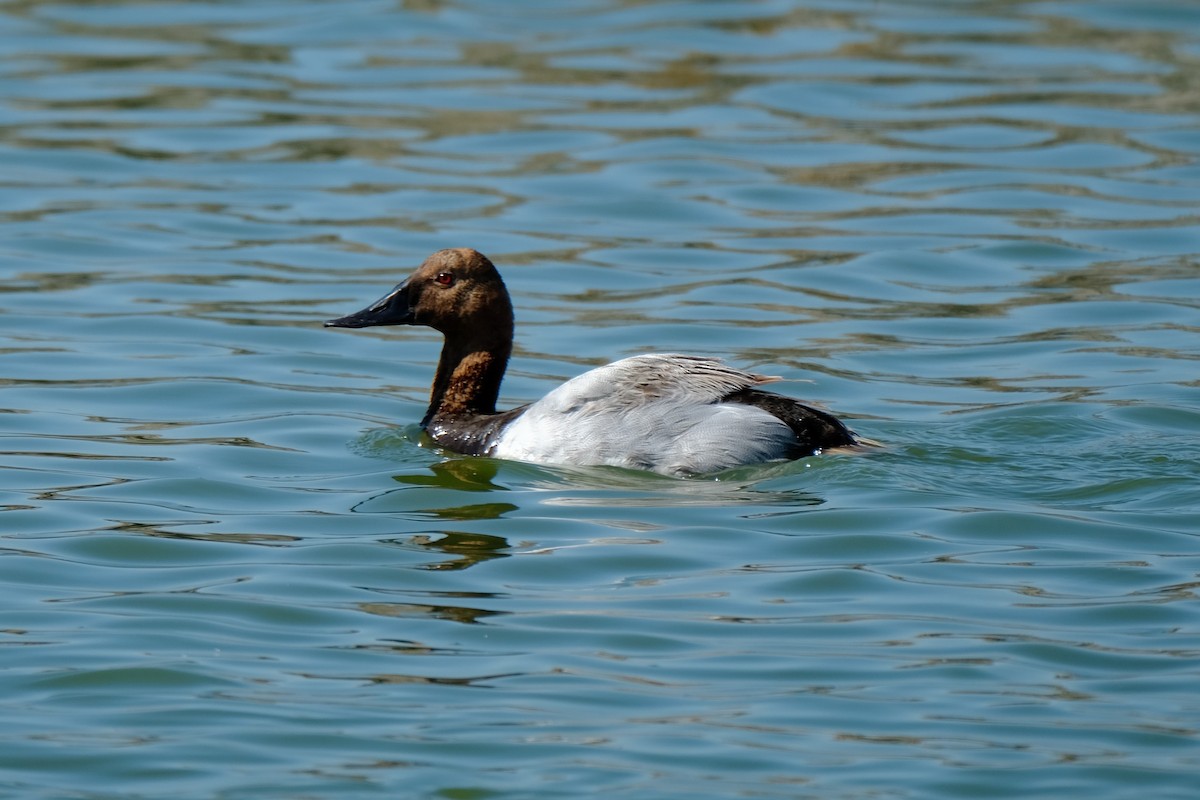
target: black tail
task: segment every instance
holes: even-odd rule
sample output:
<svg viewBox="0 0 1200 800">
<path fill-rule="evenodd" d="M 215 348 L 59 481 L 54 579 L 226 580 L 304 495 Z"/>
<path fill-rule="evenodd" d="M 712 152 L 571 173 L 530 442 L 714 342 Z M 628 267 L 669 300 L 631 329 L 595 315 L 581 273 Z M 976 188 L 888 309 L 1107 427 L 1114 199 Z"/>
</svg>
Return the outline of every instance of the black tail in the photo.
<svg viewBox="0 0 1200 800">
<path fill-rule="evenodd" d="M 798 458 L 831 448 L 858 444 L 858 439 L 840 420 L 828 413 L 803 404 L 789 397 L 752 389 L 746 389 L 728 395 L 722 401 L 744 404 L 759 408 L 781 420 L 791 428 L 797 438 L 796 451 L 793 457 Z"/>
</svg>

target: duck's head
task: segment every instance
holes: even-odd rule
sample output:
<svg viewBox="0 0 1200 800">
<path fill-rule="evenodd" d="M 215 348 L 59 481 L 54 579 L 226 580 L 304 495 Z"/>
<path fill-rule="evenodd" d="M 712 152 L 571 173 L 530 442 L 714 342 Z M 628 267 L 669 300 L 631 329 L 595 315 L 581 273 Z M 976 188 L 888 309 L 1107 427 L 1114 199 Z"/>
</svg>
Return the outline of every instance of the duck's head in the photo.
<svg viewBox="0 0 1200 800">
<path fill-rule="evenodd" d="M 487 257 L 472 248 L 439 250 L 425 260 L 413 274 L 376 302 L 357 312 L 324 323 L 326 327 L 359 328 L 384 325 L 421 325 L 431 327 L 449 336 L 475 336 L 487 334 L 512 337 L 512 307 L 506 288 L 496 268 Z"/>
</svg>

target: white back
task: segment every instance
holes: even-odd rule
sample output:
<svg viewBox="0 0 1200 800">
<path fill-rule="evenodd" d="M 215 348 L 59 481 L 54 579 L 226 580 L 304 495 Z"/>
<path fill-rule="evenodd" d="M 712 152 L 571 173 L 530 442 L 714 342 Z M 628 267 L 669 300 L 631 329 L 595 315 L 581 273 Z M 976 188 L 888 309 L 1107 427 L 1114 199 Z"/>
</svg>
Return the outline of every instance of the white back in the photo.
<svg viewBox="0 0 1200 800">
<path fill-rule="evenodd" d="M 776 379 L 731 368 L 714 359 L 671 354 L 651 354 L 627 358 L 590 371 L 564 383 L 531 406 L 503 430 L 492 453 L 496 457 L 537 462 L 584 465 L 612 465 L 671 474 L 696 474 L 712 472 L 739 465 L 785 457 L 795 437 L 789 426 L 757 407 L 718 401 L 730 393 Z"/>
</svg>

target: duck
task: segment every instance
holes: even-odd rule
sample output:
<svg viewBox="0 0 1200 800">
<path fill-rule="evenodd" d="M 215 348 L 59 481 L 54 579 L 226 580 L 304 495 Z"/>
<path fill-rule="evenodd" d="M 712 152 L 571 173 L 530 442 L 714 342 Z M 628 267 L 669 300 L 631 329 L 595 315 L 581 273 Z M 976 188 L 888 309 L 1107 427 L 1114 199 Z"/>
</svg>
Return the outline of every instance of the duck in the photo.
<svg viewBox="0 0 1200 800">
<path fill-rule="evenodd" d="M 683 477 L 706 475 L 756 463 L 798 459 L 860 444 L 859 438 L 833 415 L 787 396 L 762 390 L 762 386 L 782 379 L 730 367 L 718 358 L 670 353 L 655 353 L 626 357 L 571 378 L 535 402 L 499 412 L 496 405 L 513 346 L 514 314 L 510 295 L 494 263 L 474 248 L 453 248 L 434 252 L 408 277 L 380 299 L 361 310 L 323 323 L 326 327 L 355 329 L 376 326 L 407 325 L 427 326 L 443 334 L 444 341 L 421 427 L 437 446 L 455 453 L 546 464 L 621 467 Z"/>
</svg>

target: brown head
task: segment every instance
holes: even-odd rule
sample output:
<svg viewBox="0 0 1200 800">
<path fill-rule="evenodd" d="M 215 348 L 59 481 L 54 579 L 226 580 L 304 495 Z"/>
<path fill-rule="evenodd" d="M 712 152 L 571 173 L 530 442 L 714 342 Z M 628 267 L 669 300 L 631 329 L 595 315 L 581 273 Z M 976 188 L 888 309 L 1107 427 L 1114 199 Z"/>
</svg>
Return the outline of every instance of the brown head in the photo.
<svg viewBox="0 0 1200 800">
<path fill-rule="evenodd" d="M 472 248 L 443 249 L 429 256 L 412 275 L 379 300 L 360 311 L 325 323 L 326 327 L 358 328 L 382 325 L 424 325 L 442 332 L 449 339 L 465 343 L 489 338 L 510 343 L 513 330 L 513 314 L 508 292 L 496 268 L 487 257 Z"/>
<path fill-rule="evenodd" d="M 436 329 L 444 335 L 445 340 L 431 392 L 430 406 L 421 424 L 426 427 L 437 415 L 493 415 L 500 386 L 512 348 L 513 330 L 513 312 L 507 289 L 492 262 L 478 251 L 462 248 L 438 251 L 425 260 L 411 276 L 382 298 L 359 312 L 325 322 L 326 327 L 360 328 L 383 325 L 422 325 Z"/>
</svg>

